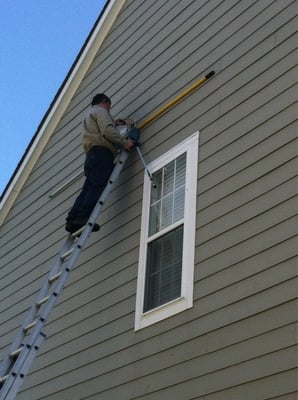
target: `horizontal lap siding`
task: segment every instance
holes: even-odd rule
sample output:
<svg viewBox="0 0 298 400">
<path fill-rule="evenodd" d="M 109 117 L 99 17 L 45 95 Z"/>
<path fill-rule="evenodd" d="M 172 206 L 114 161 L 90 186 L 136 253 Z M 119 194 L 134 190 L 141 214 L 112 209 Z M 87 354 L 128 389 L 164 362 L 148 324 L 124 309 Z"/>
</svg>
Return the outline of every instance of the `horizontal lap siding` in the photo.
<svg viewBox="0 0 298 400">
<path fill-rule="evenodd" d="M 80 144 L 81 118 L 94 93 L 105 90 L 112 98 L 114 115 L 130 115 L 139 122 L 211 69 L 217 72 L 211 80 L 145 129 L 142 135 L 142 149 L 147 161 L 151 161 L 196 131 L 200 132 L 194 308 L 136 333 L 133 329 L 141 215 L 143 170 L 136 154 L 132 154 L 100 218 L 100 234 L 92 235 L 55 308 L 46 329 L 48 337 L 18 398 L 22 400 L 114 400 L 119 399 L 172 400 L 276 399 L 293 400 L 297 389 L 295 377 L 297 336 L 295 328 L 297 303 L 295 236 L 297 231 L 296 208 L 296 108 L 297 92 L 293 85 L 296 75 L 295 1 L 219 1 L 146 1 L 127 1 L 34 169 L 1 230 L 1 325 L 1 354 L 7 346 L 26 308 L 30 306 L 65 236 L 63 228 L 65 216 L 82 184 L 82 178 L 54 198 L 48 198 L 51 193 L 82 169 L 83 157 Z"/>
</svg>

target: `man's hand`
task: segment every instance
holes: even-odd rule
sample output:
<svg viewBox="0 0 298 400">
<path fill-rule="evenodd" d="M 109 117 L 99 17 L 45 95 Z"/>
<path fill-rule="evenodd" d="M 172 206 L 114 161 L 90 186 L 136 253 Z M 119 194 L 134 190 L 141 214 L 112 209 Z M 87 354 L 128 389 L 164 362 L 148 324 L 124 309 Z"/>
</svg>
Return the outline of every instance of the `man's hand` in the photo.
<svg viewBox="0 0 298 400">
<path fill-rule="evenodd" d="M 116 126 L 121 125 L 126 125 L 126 123 L 124 119 L 117 119 L 115 122 L 115 124 Z"/>
<path fill-rule="evenodd" d="M 130 129 L 134 124 L 134 120 L 133 120 L 130 118 L 125 118 L 123 119 L 119 119 L 115 120 L 115 124 L 116 126 L 119 125 L 128 125 Z"/>
<path fill-rule="evenodd" d="M 129 139 L 128 138 L 128 143 L 127 143 L 122 147 L 127 151 L 131 151 L 133 148 L 135 144 L 134 143 L 134 142 Z"/>
</svg>

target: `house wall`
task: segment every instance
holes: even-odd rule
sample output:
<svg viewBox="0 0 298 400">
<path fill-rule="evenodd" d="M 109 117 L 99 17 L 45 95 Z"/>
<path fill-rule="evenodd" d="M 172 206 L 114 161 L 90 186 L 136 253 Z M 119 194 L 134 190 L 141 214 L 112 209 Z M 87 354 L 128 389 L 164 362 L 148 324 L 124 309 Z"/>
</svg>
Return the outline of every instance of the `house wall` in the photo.
<svg viewBox="0 0 298 400">
<path fill-rule="evenodd" d="M 142 153 L 149 163 L 195 132 L 200 130 L 196 235 L 194 306 L 189 310 L 139 331 L 134 332 L 134 316 L 141 219 L 143 168 L 136 154 L 132 154 L 100 218 L 101 232 L 92 235 L 56 306 L 46 327 L 47 338 L 17 399 L 24 400 L 133 400 L 232 400 L 270 399 L 295 400 L 297 393 L 297 302 L 297 261 L 295 248 L 297 227 L 296 137 L 297 133 L 296 110 L 297 90 L 294 85 L 297 75 L 296 1 L 282 0 L 184 0 L 128 0 L 125 5 L 22 190 L 1 229 L 1 254 L 0 285 L 1 333 L 0 350 L 3 355 L 52 264 L 65 236 L 64 218 L 82 184 L 82 177 L 52 199 L 50 194 L 82 169 L 83 159 L 80 142 L 80 125 L 83 113 L 95 93 L 105 91 L 112 99 L 114 116 L 131 116 L 140 122 L 210 70 L 217 71 L 212 79 L 142 131 Z"/>
</svg>

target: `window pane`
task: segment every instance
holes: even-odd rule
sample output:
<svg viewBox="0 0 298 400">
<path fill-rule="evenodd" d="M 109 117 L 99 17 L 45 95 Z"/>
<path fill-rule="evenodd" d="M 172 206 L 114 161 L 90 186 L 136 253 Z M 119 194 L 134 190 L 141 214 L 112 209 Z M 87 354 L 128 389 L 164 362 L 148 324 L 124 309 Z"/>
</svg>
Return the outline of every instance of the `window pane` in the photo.
<svg viewBox="0 0 298 400">
<path fill-rule="evenodd" d="M 174 216 L 173 222 L 174 222 L 178 221 L 184 217 L 184 205 L 185 195 L 185 191 L 184 187 L 177 190 L 174 195 L 174 208 L 173 212 Z"/>
<path fill-rule="evenodd" d="M 151 204 L 150 211 L 149 230 L 149 235 L 153 235 L 155 233 L 159 231 L 160 223 L 160 210 L 161 202 L 159 201 L 152 205 Z"/>
<path fill-rule="evenodd" d="M 181 287 L 181 268 L 179 263 L 175 263 L 171 268 L 167 268 L 161 271 L 160 294 L 160 304 L 164 304 L 176 298 L 180 297 Z"/>
<path fill-rule="evenodd" d="M 184 216 L 184 212 L 185 190 L 185 182 L 186 160 L 186 155 L 184 152 L 176 161 L 176 173 L 175 188 L 173 212 L 174 215 L 173 222 L 175 222 L 183 218 Z"/>
<path fill-rule="evenodd" d="M 153 174 L 153 179 L 155 186 L 156 187 L 152 187 L 151 194 L 151 204 L 161 199 L 162 195 L 162 170 L 161 170 Z"/>
<path fill-rule="evenodd" d="M 173 194 L 171 194 L 163 198 L 162 202 L 161 219 L 160 230 L 165 228 L 173 223 Z"/>
<path fill-rule="evenodd" d="M 146 275 L 146 284 L 144 304 L 144 312 L 148 311 L 177 298 L 180 297 L 181 289 L 182 252 L 183 240 L 183 225 L 150 243 L 148 247 L 148 251 Z"/>
<path fill-rule="evenodd" d="M 174 171 L 175 166 L 175 162 L 174 161 L 170 163 L 165 167 L 163 169 L 164 176 L 163 187 L 163 196 L 165 196 L 173 192 L 174 188 L 174 178 L 175 178 L 174 174 L 175 170 Z"/>
<path fill-rule="evenodd" d="M 175 186 L 176 190 L 177 188 L 185 185 L 185 181 L 186 163 L 186 153 L 183 153 L 176 161 L 176 181 Z"/>
<path fill-rule="evenodd" d="M 149 221 L 149 235 L 152 235 L 167 227 L 183 218 L 184 212 L 185 181 L 186 161 L 186 152 L 173 161 L 169 163 L 164 167 L 152 175 L 156 188 L 151 188 L 150 210 Z"/>
</svg>

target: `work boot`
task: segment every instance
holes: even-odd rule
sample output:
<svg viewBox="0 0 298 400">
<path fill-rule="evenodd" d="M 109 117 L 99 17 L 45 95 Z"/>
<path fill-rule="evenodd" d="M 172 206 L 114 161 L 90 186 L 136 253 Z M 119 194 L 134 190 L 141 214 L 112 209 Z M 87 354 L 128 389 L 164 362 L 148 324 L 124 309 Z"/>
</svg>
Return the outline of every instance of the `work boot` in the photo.
<svg viewBox="0 0 298 400">
<path fill-rule="evenodd" d="M 100 229 L 100 225 L 96 223 L 93 225 L 92 232 L 98 232 Z"/>
</svg>

